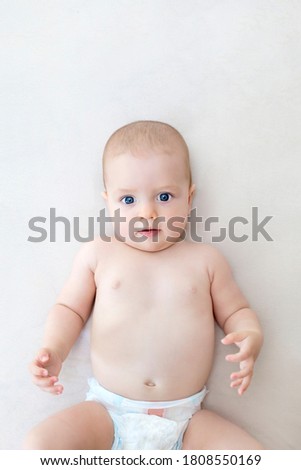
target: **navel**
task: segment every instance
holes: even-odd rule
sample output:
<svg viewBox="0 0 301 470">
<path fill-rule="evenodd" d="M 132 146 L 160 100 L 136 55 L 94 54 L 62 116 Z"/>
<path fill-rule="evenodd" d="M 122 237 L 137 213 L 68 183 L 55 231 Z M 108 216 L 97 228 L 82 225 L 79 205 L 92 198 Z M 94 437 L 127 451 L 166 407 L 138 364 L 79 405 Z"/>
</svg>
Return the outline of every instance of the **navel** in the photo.
<svg viewBox="0 0 301 470">
<path fill-rule="evenodd" d="M 148 387 L 155 387 L 156 385 L 153 381 L 149 380 L 145 381 L 144 384 Z"/>
</svg>

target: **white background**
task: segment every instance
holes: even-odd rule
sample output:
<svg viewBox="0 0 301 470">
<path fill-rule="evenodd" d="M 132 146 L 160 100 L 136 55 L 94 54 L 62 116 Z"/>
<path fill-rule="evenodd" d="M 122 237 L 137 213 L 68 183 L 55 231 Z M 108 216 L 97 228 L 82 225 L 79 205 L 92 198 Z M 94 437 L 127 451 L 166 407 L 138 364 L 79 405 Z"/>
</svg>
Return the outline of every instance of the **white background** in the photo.
<svg viewBox="0 0 301 470">
<path fill-rule="evenodd" d="M 65 365 L 61 378 L 66 391 L 60 398 L 44 394 L 31 384 L 27 366 L 40 344 L 46 316 L 70 270 L 72 259 L 81 244 L 73 240 L 64 243 L 62 224 L 57 224 L 57 242 L 29 243 L 28 220 L 36 216 L 49 217 L 49 207 L 55 207 L 57 214 L 70 218 L 80 217 L 83 237 L 87 228 L 87 217 L 96 217 L 104 205 L 102 199 L 101 153 L 106 140 L 115 129 L 136 119 L 153 119 L 169 122 L 183 134 L 190 148 L 192 168 L 197 189 L 194 203 L 202 217 L 218 216 L 224 227 L 236 215 L 251 219 L 251 207 L 259 207 L 259 218 L 274 216 L 266 228 L 275 241 L 267 242 L 261 235 L 258 240 L 235 243 L 228 238 L 218 246 L 228 258 L 238 283 L 259 315 L 265 332 L 265 343 L 250 390 L 241 399 L 229 387 L 229 375 L 234 367 L 224 361 L 226 350 L 220 343 L 221 332 L 217 331 L 217 352 L 206 405 L 239 424 L 255 435 L 266 447 L 274 449 L 301 449 L 301 394 L 300 233 L 300 221 L 301 3 L 293 0 L 20 0 L 2 0 L 0 4 L 0 58 L 1 70 L 0 107 L 1 223 L 0 432 L 0 449 L 18 449 L 26 431 L 46 416 L 83 399 L 87 388 L 86 377 L 90 374 L 87 327 Z M 237 234 L 251 234 L 250 225 L 237 227 Z"/>
</svg>

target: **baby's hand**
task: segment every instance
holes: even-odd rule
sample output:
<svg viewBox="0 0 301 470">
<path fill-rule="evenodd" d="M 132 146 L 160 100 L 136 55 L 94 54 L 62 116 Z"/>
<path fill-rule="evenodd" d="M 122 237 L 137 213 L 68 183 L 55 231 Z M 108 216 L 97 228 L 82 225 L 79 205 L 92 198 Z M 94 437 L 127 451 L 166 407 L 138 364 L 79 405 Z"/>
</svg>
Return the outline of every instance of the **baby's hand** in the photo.
<svg viewBox="0 0 301 470">
<path fill-rule="evenodd" d="M 29 369 L 33 377 L 33 382 L 43 390 L 49 392 L 53 394 L 61 394 L 63 391 L 63 386 L 57 383 L 58 381 L 58 375 L 60 371 L 62 366 L 62 362 L 58 354 L 54 352 L 47 349 L 41 349 L 36 356 L 33 362 L 29 365 Z"/>
<path fill-rule="evenodd" d="M 232 373 L 230 377 L 231 381 L 230 387 L 234 388 L 238 388 L 238 394 L 241 395 L 245 392 L 250 385 L 253 373 L 255 361 L 259 352 L 261 344 L 261 335 L 256 331 L 241 331 L 237 332 L 234 332 L 227 335 L 221 340 L 224 345 L 236 344 L 239 348 L 239 352 L 232 354 L 226 356 L 225 360 L 232 362 L 240 362 L 240 371 Z"/>
</svg>

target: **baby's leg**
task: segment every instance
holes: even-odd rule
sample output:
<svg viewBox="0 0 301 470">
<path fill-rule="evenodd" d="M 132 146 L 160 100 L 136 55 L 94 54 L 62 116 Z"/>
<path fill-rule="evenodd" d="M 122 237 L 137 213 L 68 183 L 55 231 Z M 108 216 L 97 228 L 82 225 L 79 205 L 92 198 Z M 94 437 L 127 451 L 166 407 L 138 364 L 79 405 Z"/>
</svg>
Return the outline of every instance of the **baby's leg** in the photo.
<svg viewBox="0 0 301 470">
<path fill-rule="evenodd" d="M 263 449 L 260 443 L 253 438 L 245 431 L 232 423 L 212 412 L 207 410 L 201 410 L 194 415 L 191 419 L 183 438 L 183 449 L 190 450 L 212 450 L 216 449 L 227 450 L 232 450 Z"/>
<path fill-rule="evenodd" d="M 111 449 L 113 441 L 114 431 L 112 419 L 106 409 L 97 402 L 87 401 L 74 406 L 58 413 L 47 419 L 32 429 L 25 438 L 24 449 L 30 449 L 53 450 L 64 449 L 68 450 L 73 449 L 83 450 L 104 449 Z"/>
</svg>

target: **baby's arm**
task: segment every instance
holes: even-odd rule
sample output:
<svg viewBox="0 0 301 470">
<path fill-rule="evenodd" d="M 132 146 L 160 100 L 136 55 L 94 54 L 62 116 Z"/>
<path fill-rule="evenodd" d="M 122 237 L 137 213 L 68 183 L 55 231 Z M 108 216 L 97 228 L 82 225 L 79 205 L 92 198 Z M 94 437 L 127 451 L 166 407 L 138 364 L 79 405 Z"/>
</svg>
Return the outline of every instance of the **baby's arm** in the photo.
<svg viewBox="0 0 301 470">
<path fill-rule="evenodd" d="M 94 242 L 90 242 L 84 244 L 80 249 L 74 261 L 70 276 L 57 299 L 55 304 L 50 311 L 47 320 L 42 346 L 34 360 L 30 365 L 30 370 L 33 376 L 34 383 L 46 391 L 56 394 L 62 393 L 63 389 L 62 385 L 57 383 L 59 374 L 63 363 L 89 316 L 93 306 L 95 296 L 96 288 L 94 280 L 95 262 Z"/>
<path fill-rule="evenodd" d="M 223 345 L 236 344 L 239 348 L 239 352 L 235 354 L 227 355 L 226 360 L 240 363 L 240 370 L 231 374 L 231 387 L 238 388 L 238 392 L 241 396 L 249 386 L 252 378 L 255 361 L 260 351 L 263 341 L 263 334 L 257 317 L 254 311 L 250 309 L 248 303 L 235 282 L 228 264 L 225 259 L 218 251 L 211 247 L 209 269 L 211 281 L 211 294 L 215 317 L 218 323 L 226 334 L 222 341 Z"/>
</svg>

